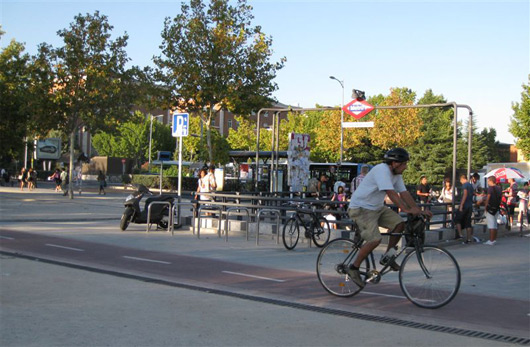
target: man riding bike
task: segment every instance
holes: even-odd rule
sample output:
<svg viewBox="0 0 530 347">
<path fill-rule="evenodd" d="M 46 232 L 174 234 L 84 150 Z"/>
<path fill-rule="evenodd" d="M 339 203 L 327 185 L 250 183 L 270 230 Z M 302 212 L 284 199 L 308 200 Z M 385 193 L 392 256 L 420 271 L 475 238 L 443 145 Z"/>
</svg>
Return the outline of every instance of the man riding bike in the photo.
<svg viewBox="0 0 530 347">
<path fill-rule="evenodd" d="M 360 276 L 359 267 L 364 259 L 380 244 L 382 238 L 379 230 L 379 226 L 392 230 L 392 233 L 402 233 L 405 228 L 405 223 L 397 213 L 383 204 L 386 194 L 401 211 L 415 215 L 422 214 L 430 218 L 433 214 L 429 210 L 423 211 L 418 207 L 413 198 L 404 185 L 402 174 L 407 167 L 407 163 L 410 157 L 407 151 L 402 148 L 395 148 L 388 151 L 384 156 L 384 163 L 378 164 L 367 174 L 362 183 L 352 195 L 347 214 L 356 222 L 360 229 L 362 238 L 365 242 L 360 249 L 357 257 L 347 271 L 350 279 L 362 289 L 365 285 Z M 398 271 L 400 267 L 394 260 L 396 249 L 400 236 L 390 236 L 387 249 L 380 262 L 383 265 L 389 265 L 394 271 Z"/>
</svg>

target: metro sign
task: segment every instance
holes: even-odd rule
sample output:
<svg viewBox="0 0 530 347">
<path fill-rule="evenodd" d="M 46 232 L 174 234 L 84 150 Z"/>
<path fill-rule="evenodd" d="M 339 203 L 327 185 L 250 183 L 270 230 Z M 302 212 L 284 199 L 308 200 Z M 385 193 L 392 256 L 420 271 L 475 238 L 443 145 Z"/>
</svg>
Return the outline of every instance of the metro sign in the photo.
<svg viewBox="0 0 530 347">
<path fill-rule="evenodd" d="M 374 106 L 370 104 L 364 100 L 354 99 L 343 107 L 344 112 L 352 116 L 356 119 L 360 119 L 367 115 L 368 114 L 373 110 L 374 110 Z"/>
</svg>

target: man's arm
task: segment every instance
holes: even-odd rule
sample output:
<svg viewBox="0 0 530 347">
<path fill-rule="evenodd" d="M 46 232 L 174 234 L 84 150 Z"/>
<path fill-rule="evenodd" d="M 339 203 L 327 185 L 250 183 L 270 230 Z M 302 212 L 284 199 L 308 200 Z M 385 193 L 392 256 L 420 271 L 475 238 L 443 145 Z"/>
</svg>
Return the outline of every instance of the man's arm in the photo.
<svg viewBox="0 0 530 347">
<path fill-rule="evenodd" d="M 463 189 L 463 196 L 459 206 L 459 211 L 462 211 L 463 209 L 464 202 L 465 202 L 468 195 L 468 191 L 467 189 Z"/>
</svg>

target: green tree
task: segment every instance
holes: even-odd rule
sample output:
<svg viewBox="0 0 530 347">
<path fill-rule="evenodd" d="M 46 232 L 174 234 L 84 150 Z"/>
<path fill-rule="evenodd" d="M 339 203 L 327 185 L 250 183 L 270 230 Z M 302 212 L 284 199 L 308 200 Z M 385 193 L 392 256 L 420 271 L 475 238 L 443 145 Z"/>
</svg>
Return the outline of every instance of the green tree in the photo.
<svg viewBox="0 0 530 347">
<path fill-rule="evenodd" d="M 138 111 L 127 121 L 119 123 L 112 132 L 99 131 L 92 139 L 92 144 L 99 154 L 112 157 L 135 158 L 137 169 L 148 159 L 150 123 L 150 116 L 146 117 L 146 115 Z M 170 126 L 154 121 L 151 144 L 152 160 L 155 158 L 158 151 L 173 151 L 175 147 L 175 139 L 172 135 Z"/>
<path fill-rule="evenodd" d="M 412 155 L 407 169 L 404 174 L 404 178 L 407 182 L 414 183 L 418 183 L 421 175 L 426 175 L 430 182 L 434 184 L 441 184 L 445 176 L 451 172 L 452 164 L 453 136 L 453 128 L 452 121 L 454 117 L 454 113 L 452 107 L 446 107 L 442 108 L 437 107 L 433 108 L 424 108 L 418 109 L 418 115 L 421 120 L 421 124 L 420 131 L 422 135 L 415 144 L 408 147 L 408 149 Z M 418 102 L 418 105 L 438 104 L 442 104 L 447 102 L 442 95 L 435 95 L 431 90 L 427 90 Z"/>
<path fill-rule="evenodd" d="M 99 129 L 110 129 L 117 120 L 128 118 L 134 97 L 133 70 L 126 70 L 125 65 L 128 60 L 125 50 L 128 38 L 126 34 L 113 41 L 110 33 L 113 28 L 108 22 L 107 17 L 97 11 L 93 14 L 77 15 L 69 28 L 58 31 L 58 35 L 63 39 L 64 45 L 56 49 L 46 44 L 41 44 L 35 62 L 36 66 L 40 66 L 45 73 L 34 71 L 34 81 L 39 82 L 39 89 L 42 93 L 39 100 L 41 109 L 45 110 L 34 118 L 42 124 L 49 124 L 69 134 L 70 162 L 70 178 L 72 174 L 74 159 L 74 144 L 76 130 L 85 125 L 93 134 Z M 68 195 L 73 198 L 71 186 Z"/>
<path fill-rule="evenodd" d="M 24 146 L 24 138 L 28 135 L 29 111 L 27 105 L 30 100 L 29 93 L 30 56 L 24 52 L 25 48 L 23 44 L 12 40 L 7 47 L 3 48 L 0 54 L 0 113 L 2 117 L 0 124 L 0 161 L 8 161 L 12 158 L 16 158 L 21 152 Z M 0 39 L 3 33 L 0 29 Z"/>
<path fill-rule="evenodd" d="M 238 0 L 235 6 L 230 5 L 228 0 L 211 0 L 207 9 L 202 0 L 190 0 L 189 4 L 182 3 L 181 12 L 174 19 L 166 18 L 162 34 L 161 55 L 153 59 L 157 67 L 156 75 L 167 87 L 168 106 L 184 108 L 200 116 L 206 129 L 206 139 L 209 161 L 214 161 L 211 122 L 218 107 L 226 108 L 237 114 L 247 114 L 269 104 L 271 95 L 278 87 L 273 81 L 277 71 L 283 67 L 283 60 L 278 63 L 270 63 L 272 39 L 261 32 L 261 26 L 251 27 L 253 17 L 251 13 L 252 7 L 247 4 L 246 0 Z"/>
<path fill-rule="evenodd" d="M 406 147 L 414 144 L 421 135 L 420 129 L 422 125 L 421 117 L 419 117 L 417 109 L 389 109 L 388 110 L 380 109 L 371 117 L 374 121 L 374 127 L 370 132 L 370 137 L 373 144 L 385 149 L 387 149 L 398 146 L 401 147 Z M 383 100 L 380 106 L 401 106 L 414 105 L 416 93 L 407 88 L 392 88 L 390 95 Z"/>
<path fill-rule="evenodd" d="M 523 90 L 521 94 L 521 103 L 512 103 L 512 108 L 514 112 L 511 118 L 511 123 L 509 129 L 511 133 L 516 139 L 516 147 L 521 150 L 526 160 L 530 160 L 530 74 L 529 76 L 529 83 L 522 85 Z"/>
</svg>

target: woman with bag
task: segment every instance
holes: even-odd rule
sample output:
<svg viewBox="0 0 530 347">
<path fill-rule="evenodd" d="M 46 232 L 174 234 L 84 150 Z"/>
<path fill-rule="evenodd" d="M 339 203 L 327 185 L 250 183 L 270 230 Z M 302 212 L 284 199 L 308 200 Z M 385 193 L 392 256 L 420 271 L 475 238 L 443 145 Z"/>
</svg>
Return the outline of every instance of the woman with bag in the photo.
<svg viewBox="0 0 530 347">
<path fill-rule="evenodd" d="M 496 179 L 494 176 L 488 177 L 488 187 L 486 201 L 485 205 L 486 207 L 486 219 L 488 228 L 490 232 L 490 239 L 483 244 L 492 246 L 496 244 L 497 232 L 498 228 L 497 219 L 497 215 L 499 211 L 502 197 L 502 192 L 500 187 L 496 185 Z"/>
<path fill-rule="evenodd" d="M 446 210 L 448 213 L 443 215 L 444 228 L 446 227 L 446 223 L 447 215 L 451 215 L 451 220 L 453 220 L 452 213 L 453 191 L 454 191 L 452 186 L 451 179 L 449 178 L 445 178 L 444 181 L 444 186 L 438 199 L 438 202 L 441 203 L 447 204 L 446 206 Z M 457 195 L 455 191 L 455 196 Z"/>
<path fill-rule="evenodd" d="M 507 229 L 510 230 L 513 223 L 514 222 L 515 208 L 518 202 L 518 195 L 517 197 L 518 186 L 514 179 L 509 177 L 508 181 L 510 185 L 508 189 L 504 190 L 503 193 L 506 193 L 507 199 L 508 210 L 508 214 Z"/>
</svg>

